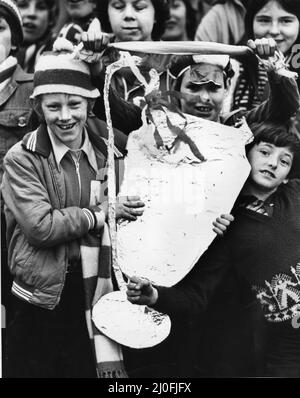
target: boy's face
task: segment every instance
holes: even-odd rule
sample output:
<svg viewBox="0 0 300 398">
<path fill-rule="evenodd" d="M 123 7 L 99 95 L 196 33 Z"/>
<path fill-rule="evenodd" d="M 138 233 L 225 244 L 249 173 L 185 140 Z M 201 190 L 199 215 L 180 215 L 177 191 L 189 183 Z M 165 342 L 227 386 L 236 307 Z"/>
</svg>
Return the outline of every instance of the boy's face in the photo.
<svg viewBox="0 0 300 398">
<path fill-rule="evenodd" d="M 94 11 L 96 7 L 95 1 L 91 0 L 64 0 L 65 5 L 67 13 L 70 17 L 71 19 L 76 20 L 84 19 L 91 15 Z"/>
<path fill-rule="evenodd" d="M 24 43 L 34 43 L 38 40 L 43 37 L 48 28 L 49 24 L 49 10 L 45 0 L 18 0 L 17 3 L 22 17 L 24 38 Z"/>
<path fill-rule="evenodd" d="M 202 83 L 200 84 L 194 81 L 191 77 L 191 71 L 187 70 L 183 76 L 180 91 L 181 93 L 185 94 L 185 98 L 181 100 L 181 110 L 186 113 L 212 121 L 218 122 L 225 98 L 227 94 L 227 90 L 225 87 L 223 75 L 221 69 L 216 66 L 206 65 L 207 68 L 211 68 L 214 74 L 214 70 L 219 69 L 222 76 L 222 78 L 218 80 L 218 84 L 211 81 Z"/>
<path fill-rule="evenodd" d="M 78 149 L 82 146 L 83 130 L 87 117 L 87 108 L 88 104 L 87 99 L 77 95 L 59 94 L 43 94 L 41 101 L 41 106 L 46 123 L 56 137 L 71 149 Z"/>
<path fill-rule="evenodd" d="M 0 63 L 1 63 L 8 57 L 10 53 L 12 48 L 11 39 L 11 32 L 10 28 L 8 24 L 4 18 L 0 16 Z"/>
<path fill-rule="evenodd" d="M 247 156 L 251 166 L 251 171 L 249 181 L 252 186 L 257 188 L 262 192 L 268 193 L 269 195 L 276 191 L 281 184 L 287 182 L 289 178 L 287 178 L 292 166 L 294 155 L 288 147 L 278 147 L 273 144 L 265 142 L 261 142 L 253 146 Z"/>
<path fill-rule="evenodd" d="M 109 0 L 108 7 L 108 14 L 111 27 L 117 41 L 150 41 L 155 20 L 155 10 L 151 0 Z"/>
</svg>

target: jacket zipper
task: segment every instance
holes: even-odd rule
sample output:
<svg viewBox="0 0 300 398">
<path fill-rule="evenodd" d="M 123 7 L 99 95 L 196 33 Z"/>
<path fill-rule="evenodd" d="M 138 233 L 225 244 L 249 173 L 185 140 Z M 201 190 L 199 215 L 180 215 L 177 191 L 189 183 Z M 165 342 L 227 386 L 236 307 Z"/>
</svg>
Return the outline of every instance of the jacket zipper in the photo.
<svg viewBox="0 0 300 398">
<path fill-rule="evenodd" d="M 58 186 L 55 175 L 54 171 L 54 167 L 51 162 L 50 160 L 49 163 L 48 161 L 50 171 L 52 176 L 53 186 L 54 184 L 54 189 L 57 195 L 60 207 L 60 209 L 63 208 L 63 205 L 61 197 L 59 191 Z M 67 261 L 68 257 L 67 251 L 66 249 L 65 256 L 65 264 L 63 278 L 61 289 L 56 297 L 56 302 L 52 308 L 54 308 L 60 300 L 62 294 L 63 288 L 65 284 L 66 275 L 68 260 Z"/>
<path fill-rule="evenodd" d="M 58 187 L 58 186 L 55 175 L 53 166 L 51 162 L 49 161 L 48 163 L 50 167 L 50 171 L 52 176 L 52 179 L 55 191 L 57 195 L 58 200 L 60 205 L 60 208 L 62 208 L 62 202 Z"/>
<path fill-rule="evenodd" d="M 78 207 L 80 207 L 81 197 L 81 185 L 80 172 L 79 168 L 80 166 L 79 162 L 81 154 L 80 152 L 78 159 L 76 155 L 74 157 L 72 156 L 73 161 L 74 161 L 76 172 L 78 183 L 79 188 L 79 192 Z"/>
</svg>

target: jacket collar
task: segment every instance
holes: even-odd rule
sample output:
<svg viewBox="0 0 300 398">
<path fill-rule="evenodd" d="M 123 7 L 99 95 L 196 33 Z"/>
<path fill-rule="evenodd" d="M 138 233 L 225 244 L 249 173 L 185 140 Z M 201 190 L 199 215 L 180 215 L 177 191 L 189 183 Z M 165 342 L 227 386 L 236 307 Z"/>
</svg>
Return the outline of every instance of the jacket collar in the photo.
<svg viewBox="0 0 300 398">
<path fill-rule="evenodd" d="M 20 83 L 25 82 L 32 82 L 33 80 L 33 75 L 25 73 L 19 65 L 18 64 L 14 72 L 10 81 L 0 93 L 0 106 L 1 106 L 13 95 Z"/>
<path fill-rule="evenodd" d="M 17 65 L 16 69 L 14 73 L 13 78 L 18 82 L 33 82 L 33 74 L 26 73 L 20 66 L 21 65 Z"/>
<path fill-rule="evenodd" d="M 22 146 L 27 150 L 45 157 L 49 157 L 52 150 L 52 146 L 47 129 L 47 125 L 44 123 L 42 123 L 37 130 L 34 131 L 25 135 L 22 142 Z M 87 132 L 91 143 L 95 151 L 95 153 L 97 162 L 98 164 L 100 159 L 103 163 L 103 159 L 107 159 L 107 146 L 104 140 L 99 136 L 98 136 L 87 128 Z M 115 157 L 122 157 L 122 155 L 118 150 L 117 154 L 115 150 Z"/>
<path fill-rule="evenodd" d="M 38 129 L 25 135 L 22 142 L 22 146 L 27 150 L 31 152 L 36 153 L 45 157 L 49 157 L 49 156 L 51 152 L 51 142 L 48 134 L 47 127 L 45 123 L 42 123 L 38 128 Z"/>
</svg>

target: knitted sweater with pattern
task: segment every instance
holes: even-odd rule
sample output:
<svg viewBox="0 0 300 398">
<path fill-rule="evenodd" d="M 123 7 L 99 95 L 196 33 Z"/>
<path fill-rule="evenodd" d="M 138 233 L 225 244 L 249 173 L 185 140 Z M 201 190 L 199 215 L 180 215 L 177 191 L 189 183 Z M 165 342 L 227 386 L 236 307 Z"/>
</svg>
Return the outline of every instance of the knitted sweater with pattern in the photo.
<svg viewBox="0 0 300 398">
<path fill-rule="evenodd" d="M 291 328 L 291 320 L 297 313 L 297 308 L 300 302 L 300 180 L 292 180 L 288 184 L 280 186 L 272 198 L 274 205 L 272 217 L 244 208 L 237 208 L 235 218 L 224 238 L 216 238 L 209 248 L 197 263 L 191 272 L 178 284 L 170 288 L 158 287 L 159 295 L 155 308 L 175 316 L 199 313 L 205 310 L 211 296 L 221 282 L 224 275 L 230 267 L 234 267 L 236 271 L 251 288 L 259 301 L 267 321 L 274 323 L 284 322 Z"/>
</svg>

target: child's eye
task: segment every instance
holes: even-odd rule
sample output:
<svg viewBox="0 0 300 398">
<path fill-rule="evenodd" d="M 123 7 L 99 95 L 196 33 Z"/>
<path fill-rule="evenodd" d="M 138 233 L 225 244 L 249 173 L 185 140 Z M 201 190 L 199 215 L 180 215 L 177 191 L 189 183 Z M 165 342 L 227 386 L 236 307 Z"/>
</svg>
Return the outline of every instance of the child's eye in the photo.
<svg viewBox="0 0 300 398">
<path fill-rule="evenodd" d="M 290 166 L 290 162 L 288 160 L 282 159 L 281 160 L 281 164 L 285 166 L 286 167 Z"/>
<path fill-rule="evenodd" d="M 292 23 L 293 21 L 293 19 L 291 18 L 283 18 L 281 21 L 281 23 L 286 24 Z"/>
<path fill-rule="evenodd" d="M 199 91 L 199 86 L 197 85 L 192 84 L 188 84 L 187 86 L 187 90 L 188 88 L 191 92 L 195 93 Z"/>
<path fill-rule="evenodd" d="M 135 3 L 134 8 L 139 11 L 144 9 L 147 8 L 147 3 L 143 1 L 139 1 L 141 2 Z"/>
<path fill-rule="evenodd" d="M 260 17 L 255 20 L 259 23 L 265 24 L 270 23 L 270 19 L 266 17 Z"/>
<path fill-rule="evenodd" d="M 50 111 L 54 111 L 58 110 L 58 106 L 56 105 L 48 105 L 47 107 Z"/>
<path fill-rule="evenodd" d="M 209 90 L 212 92 L 216 92 L 220 90 L 220 87 L 213 84 L 212 84 L 209 86 Z"/>
<path fill-rule="evenodd" d="M 37 3 L 37 9 L 40 10 L 44 10 L 48 9 L 46 4 L 45 1 L 41 1 Z"/>
<path fill-rule="evenodd" d="M 171 6 L 171 7 L 175 8 L 179 8 L 181 5 L 181 1 L 179 0 L 175 0 Z"/>
<path fill-rule="evenodd" d="M 19 8 L 23 8 L 28 7 L 28 1 L 24 0 L 18 0 L 17 3 L 17 4 Z"/>
<path fill-rule="evenodd" d="M 266 150 L 260 150 L 260 154 L 261 152 L 264 156 L 268 156 L 269 154 L 270 153 Z"/>
<path fill-rule="evenodd" d="M 111 5 L 112 7 L 116 9 L 120 9 L 124 8 L 124 4 L 121 2 L 113 2 Z"/>
</svg>

